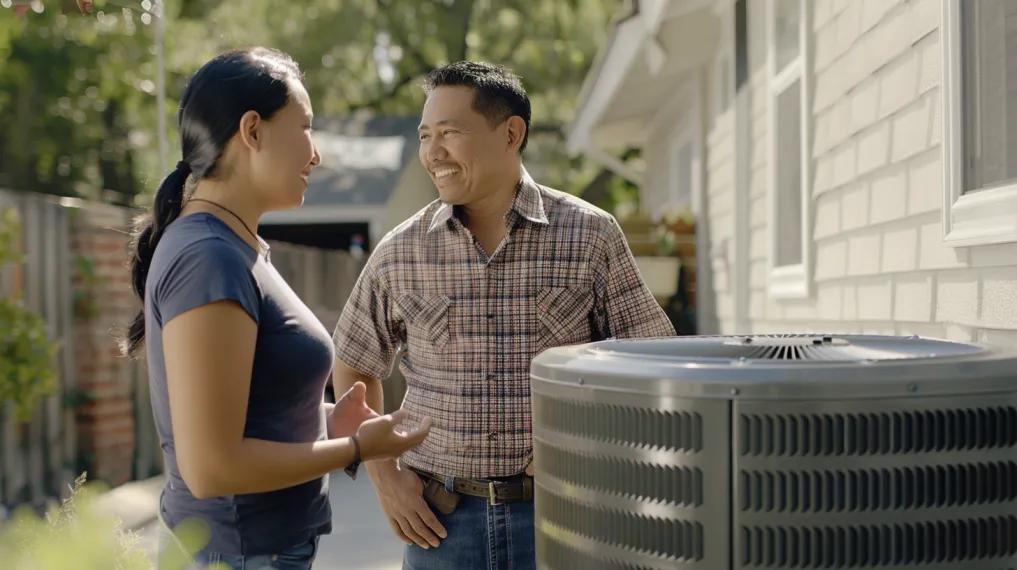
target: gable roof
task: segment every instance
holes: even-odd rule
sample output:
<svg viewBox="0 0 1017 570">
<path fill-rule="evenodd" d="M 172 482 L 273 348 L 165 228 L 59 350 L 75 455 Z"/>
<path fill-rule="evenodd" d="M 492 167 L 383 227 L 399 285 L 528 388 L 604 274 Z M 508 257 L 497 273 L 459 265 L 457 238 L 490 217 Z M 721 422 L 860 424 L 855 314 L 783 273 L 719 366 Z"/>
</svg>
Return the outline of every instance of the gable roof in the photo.
<svg viewBox="0 0 1017 570">
<path fill-rule="evenodd" d="M 369 117 L 355 115 L 316 121 L 313 138 L 322 158 L 322 163 L 312 171 L 303 207 L 344 205 L 385 206 L 409 161 L 415 160 L 418 146 L 417 131 L 419 116 L 392 117 L 388 116 Z"/>
</svg>

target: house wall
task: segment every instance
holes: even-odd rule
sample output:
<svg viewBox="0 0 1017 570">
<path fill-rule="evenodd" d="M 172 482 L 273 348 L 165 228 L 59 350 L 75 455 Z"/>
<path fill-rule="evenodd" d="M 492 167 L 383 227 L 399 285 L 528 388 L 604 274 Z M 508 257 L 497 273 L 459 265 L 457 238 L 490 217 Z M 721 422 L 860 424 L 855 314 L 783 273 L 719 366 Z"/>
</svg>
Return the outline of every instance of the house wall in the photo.
<svg viewBox="0 0 1017 570">
<path fill-rule="evenodd" d="M 718 320 L 729 324 L 734 321 L 732 280 L 733 270 L 735 213 L 733 199 L 735 191 L 735 133 L 733 100 L 721 100 L 714 94 L 721 73 L 730 73 L 730 69 L 721 69 L 711 66 L 707 74 L 711 91 L 706 100 L 703 174 L 704 184 L 699 215 L 709 221 L 701 224 L 698 254 L 706 259 L 703 275 L 709 274 L 713 281 L 709 286 L 713 301 L 709 304 L 699 303 L 697 307 L 700 329 L 705 333 L 719 332 Z M 700 299 L 704 298 L 705 288 L 700 288 Z"/>
<path fill-rule="evenodd" d="M 749 72 L 747 88 L 749 97 L 748 110 L 748 130 L 749 141 L 745 159 L 748 163 L 748 216 L 744 225 L 740 225 L 737 231 L 749 231 L 746 272 L 749 290 L 748 295 L 747 320 L 752 328 L 756 329 L 757 323 L 780 315 L 776 302 L 769 299 L 766 292 L 769 257 L 770 229 L 768 224 L 770 175 L 769 170 L 769 105 L 767 67 L 767 17 L 766 2 L 756 2 L 748 1 L 748 42 Z M 734 332 L 735 327 L 729 327 L 727 331 Z"/>
<path fill-rule="evenodd" d="M 1017 340 L 1017 244 L 952 248 L 943 243 L 944 172 L 941 155 L 943 120 L 941 97 L 941 0 L 816 0 L 811 3 L 810 59 L 806 73 L 811 89 L 811 198 L 813 254 L 812 295 L 807 299 L 775 300 L 767 292 L 769 254 L 769 156 L 765 2 L 749 2 L 750 77 L 742 95 L 748 97 L 748 226 L 736 227 L 736 103 L 720 109 L 709 96 L 705 142 L 707 221 L 703 229 L 709 242 L 716 316 L 720 332 L 736 332 L 734 249 L 740 232 L 748 232 L 748 328 L 753 332 L 804 331 L 911 334 L 1006 344 Z M 666 173 L 666 165 L 651 160 L 650 170 Z"/>
</svg>

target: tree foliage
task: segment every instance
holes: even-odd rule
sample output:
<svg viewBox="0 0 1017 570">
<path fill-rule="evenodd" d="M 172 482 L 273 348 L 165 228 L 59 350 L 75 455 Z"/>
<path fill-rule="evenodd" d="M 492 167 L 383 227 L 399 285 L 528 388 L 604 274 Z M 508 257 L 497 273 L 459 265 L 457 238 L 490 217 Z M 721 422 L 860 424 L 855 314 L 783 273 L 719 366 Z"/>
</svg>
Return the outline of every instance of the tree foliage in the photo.
<svg viewBox="0 0 1017 570">
<path fill-rule="evenodd" d="M 272 46 L 288 52 L 301 64 L 317 116 L 331 116 L 360 111 L 397 115 L 418 114 L 424 100 L 419 82 L 427 71 L 446 62 L 475 58 L 507 65 L 522 76 L 533 103 L 532 147 L 527 152 L 527 164 L 543 182 L 575 192 L 590 182 L 598 171 L 565 154 L 561 129 L 572 117 L 581 85 L 605 37 L 619 0 L 277 0 L 167 0 L 165 46 L 167 78 L 167 118 L 171 164 L 179 149 L 174 124 L 177 99 L 187 79 L 201 63 L 225 49 L 254 45 Z M 96 197 L 94 187 L 115 190 L 115 200 L 129 201 L 135 194 L 152 190 L 164 174 L 158 171 L 155 92 L 154 30 L 148 12 L 151 0 L 95 0 L 95 14 L 85 17 L 77 13 L 73 1 L 64 0 L 57 6 L 19 18 L 6 9 L 0 12 L 0 84 L 0 183 L 31 190 Z"/>
</svg>

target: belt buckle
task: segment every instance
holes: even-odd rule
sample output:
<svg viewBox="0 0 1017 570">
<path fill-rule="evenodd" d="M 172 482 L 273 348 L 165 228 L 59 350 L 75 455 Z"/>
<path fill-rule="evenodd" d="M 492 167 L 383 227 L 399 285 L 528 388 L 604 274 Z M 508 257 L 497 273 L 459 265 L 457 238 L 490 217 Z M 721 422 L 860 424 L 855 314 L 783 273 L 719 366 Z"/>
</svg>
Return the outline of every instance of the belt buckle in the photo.
<svg viewBox="0 0 1017 570">
<path fill-rule="evenodd" d="M 496 490 L 494 481 L 488 481 L 488 495 L 489 505 L 494 506 L 500 504 L 497 500 Z"/>
</svg>

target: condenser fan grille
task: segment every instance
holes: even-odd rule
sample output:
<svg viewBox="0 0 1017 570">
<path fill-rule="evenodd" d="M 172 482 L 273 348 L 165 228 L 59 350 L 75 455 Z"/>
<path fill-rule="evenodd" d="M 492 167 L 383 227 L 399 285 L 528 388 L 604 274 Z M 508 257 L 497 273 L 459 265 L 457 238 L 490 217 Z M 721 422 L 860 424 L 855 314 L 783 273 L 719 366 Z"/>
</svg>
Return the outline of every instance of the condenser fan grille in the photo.
<svg viewBox="0 0 1017 570">
<path fill-rule="evenodd" d="M 843 362 L 882 361 L 970 355 L 981 351 L 978 347 L 917 337 L 868 337 L 849 335 L 813 334 L 772 334 L 767 335 L 709 336 L 683 338 L 677 343 L 662 339 L 644 341 L 637 343 L 621 342 L 602 349 L 608 351 L 706 362 L 715 360 Z"/>
</svg>

